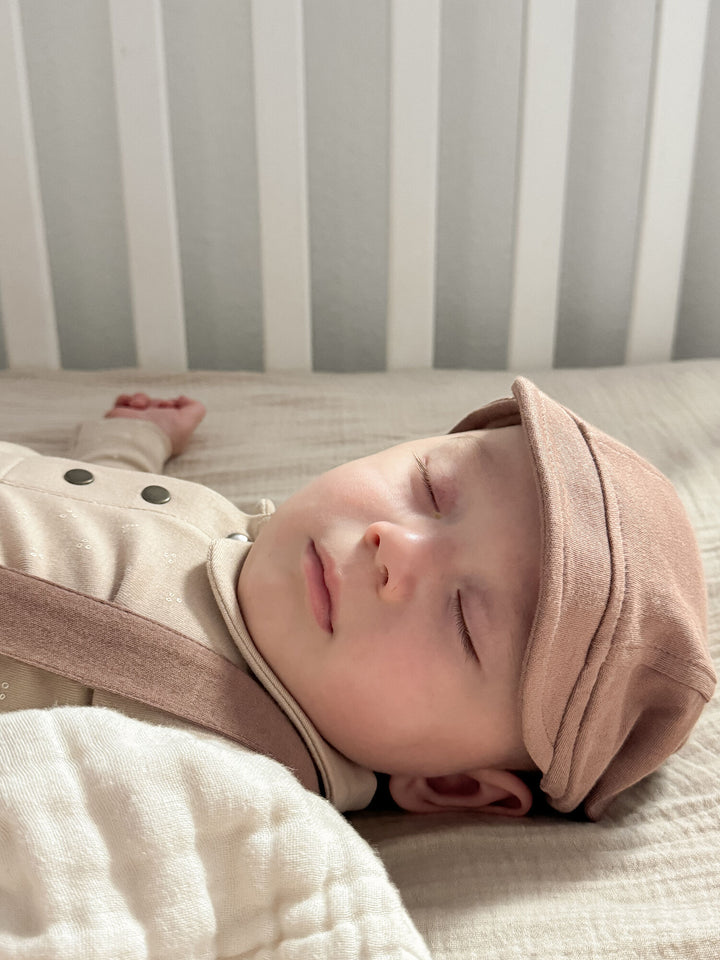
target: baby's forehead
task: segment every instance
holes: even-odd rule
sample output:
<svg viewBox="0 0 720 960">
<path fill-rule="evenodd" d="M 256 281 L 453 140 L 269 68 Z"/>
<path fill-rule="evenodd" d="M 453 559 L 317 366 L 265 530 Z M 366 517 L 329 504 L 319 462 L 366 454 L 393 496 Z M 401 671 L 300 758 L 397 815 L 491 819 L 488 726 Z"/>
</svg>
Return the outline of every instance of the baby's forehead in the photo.
<svg viewBox="0 0 720 960">
<path fill-rule="evenodd" d="M 462 432 L 437 434 L 421 437 L 411 440 L 403 441 L 396 446 L 405 446 L 413 444 L 419 444 L 434 447 L 445 447 L 450 451 L 460 444 L 476 443 L 488 431 L 479 429 Z"/>
<path fill-rule="evenodd" d="M 397 453 L 402 454 L 406 453 L 418 455 L 435 454 L 436 452 L 457 458 L 460 453 L 470 453 L 470 444 L 476 444 L 479 438 L 485 431 L 476 430 L 463 433 L 430 435 L 403 440 L 397 443 L 370 452 L 369 457 L 377 456 L 382 457 Z"/>
<path fill-rule="evenodd" d="M 507 441 L 519 442 L 522 437 L 522 446 L 528 448 L 524 430 L 521 424 L 477 429 L 431 436 L 418 440 L 414 442 L 458 456 L 475 456 L 488 459 L 493 458 L 496 449 Z"/>
</svg>

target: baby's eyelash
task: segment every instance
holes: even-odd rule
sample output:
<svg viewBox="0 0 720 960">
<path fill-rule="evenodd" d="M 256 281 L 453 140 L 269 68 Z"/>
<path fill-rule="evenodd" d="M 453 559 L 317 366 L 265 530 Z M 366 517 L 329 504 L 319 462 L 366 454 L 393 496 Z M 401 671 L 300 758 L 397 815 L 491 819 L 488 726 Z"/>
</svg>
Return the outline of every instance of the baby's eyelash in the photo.
<svg viewBox="0 0 720 960">
<path fill-rule="evenodd" d="M 458 590 L 454 604 L 455 620 L 457 627 L 465 652 L 469 659 L 475 659 L 479 664 L 479 659 L 471 638 L 463 613 L 460 593 Z"/>
<path fill-rule="evenodd" d="M 420 457 L 415 454 L 413 454 L 424 484 L 431 499 L 434 511 L 437 516 L 440 516 L 440 509 L 435 494 L 429 472 L 425 463 Z"/>
</svg>

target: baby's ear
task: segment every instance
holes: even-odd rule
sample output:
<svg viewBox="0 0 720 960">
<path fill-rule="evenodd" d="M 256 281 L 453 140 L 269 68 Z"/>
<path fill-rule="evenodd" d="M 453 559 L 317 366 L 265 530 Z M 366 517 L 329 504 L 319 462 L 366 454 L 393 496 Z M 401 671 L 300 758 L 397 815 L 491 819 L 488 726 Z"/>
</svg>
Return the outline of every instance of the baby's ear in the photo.
<svg viewBox="0 0 720 960">
<path fill-rule="evenodd" d="M 532 792 L 520 777 L 510 771 L 490 769 L 477 769 L 464 773 L 435 777 L 421 777 L 394 775 L 389 778 L 389 789 L 394 800 L 401 808 L 413 812 L 438 812 L 444 809 L 450 809 L 516 817 L 521 817 L 528 813 L 532 804 Z"/>
</svg>

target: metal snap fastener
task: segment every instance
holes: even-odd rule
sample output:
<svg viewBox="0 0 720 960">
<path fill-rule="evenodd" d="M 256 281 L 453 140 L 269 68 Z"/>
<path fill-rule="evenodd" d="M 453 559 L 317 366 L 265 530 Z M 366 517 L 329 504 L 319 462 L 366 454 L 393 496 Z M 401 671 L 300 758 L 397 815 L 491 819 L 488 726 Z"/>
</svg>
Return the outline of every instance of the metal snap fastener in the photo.
<svg viewBox="0 0 720 960">
<path fill-rule="evenodd" d="M 171 498 L 169 491 L 164 487 L 156 485 L 150 485 L 143 489 L 141 493 L 142 498 L 146 501 L 153 504 L 163 504 L 168 502 Z"/>
<path fill-rule="evenodd" d="M 80 468 L 74 468 L 67 471 L 64 475 L 64 479 L 71 484 L 80 485 L 84 485 L 92 483 L 95 480 L 93 474 L 88 470 Z"/>
<path fill-rule="evenodd" d="M 246 535 L 241 533 L 232 533 L 228 534 L 226 538 L 244 542 L 248 542 L 250 538 Z"/>
</svg>

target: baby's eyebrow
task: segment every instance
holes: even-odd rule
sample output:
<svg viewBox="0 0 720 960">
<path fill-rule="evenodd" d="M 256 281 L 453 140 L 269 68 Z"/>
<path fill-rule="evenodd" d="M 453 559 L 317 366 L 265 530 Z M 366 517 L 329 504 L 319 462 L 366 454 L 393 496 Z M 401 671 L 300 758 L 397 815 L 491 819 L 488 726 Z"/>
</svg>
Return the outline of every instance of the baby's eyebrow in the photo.
<svg viewBox="0 0 720 960">
<path fill-rule="evenodd" d="M 448 440 L 456 442 L 469 442 L 475 444 L 479 444 L 481 440 L 481 435 L 480 431 L 470 431 L 468 432 L 449 435 Z"/>
<path fill-rule="evenodd" d="M 436 449 L 440 451 L 449 451 L 456 450 L 459 444 L 469 442 L 475 444 L 479 444 L 480 440 L 479 432 L 469 432 L 467 433 L 462 433 L 446 435 Z"/>
<path fill-rule="evenodd" d="M 468 443 L 474 446 L 478 455 L 485 455 L 486 451 L 483 442 L 483 437 L 486 431 L 471 431 L 455 435 L 451 435 L 452 439 L 462 443 L 468 444 Z"/>
<path fill-rule="evenodd" d="M 486 467 L 491 469 L 494 458 L 493 452 L 490 446 L 482 442 L 482 432 L 477 431 L 448 436 L 448 444 L 443 444 L 439 449 L 448 453 L 451 458 L 458 455 L 459 448 L 462 444 L 464 454 L 468 443 L 475 448 L 471 452 L 472 456 L 477 458 Z M 475 462 L 470 465 L 476 465 Z"/>
</svg>

